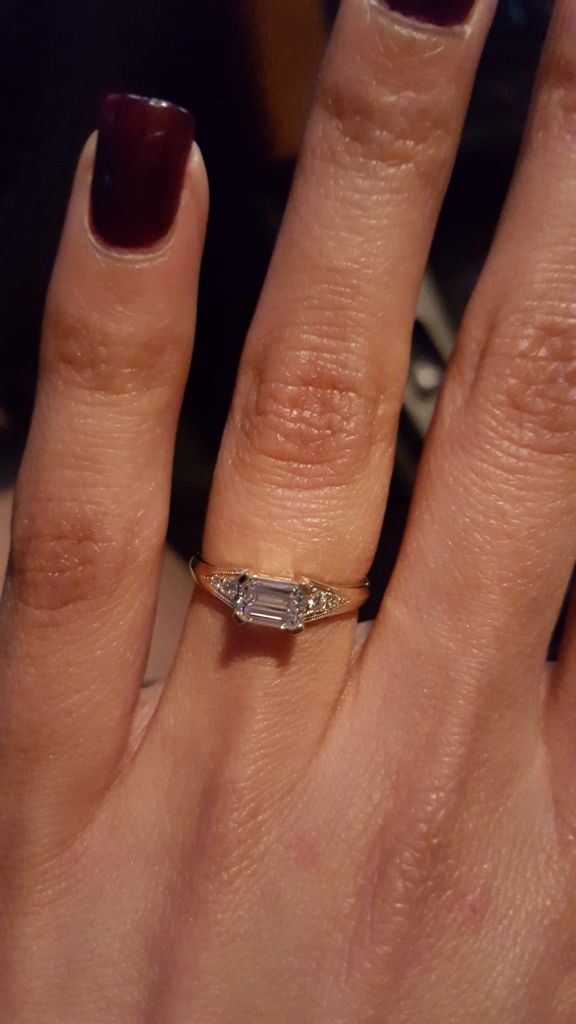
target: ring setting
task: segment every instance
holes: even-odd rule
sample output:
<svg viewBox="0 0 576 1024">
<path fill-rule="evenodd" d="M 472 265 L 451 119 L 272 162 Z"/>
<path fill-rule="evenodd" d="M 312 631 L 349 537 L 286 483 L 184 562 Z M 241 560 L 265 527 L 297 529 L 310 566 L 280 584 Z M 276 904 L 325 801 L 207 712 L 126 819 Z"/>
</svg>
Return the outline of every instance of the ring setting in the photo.
<svg viewBox="0 0 576 1024">
<path fill-rule="evenodd" d="M 341 586 L 319 582 L 308 577 L 296 578 L 267 575 L 242 569 L 221 568 L 210 565 L 197 556 L 189 563 L 192 573 L 197 583 L 233 610 L 236 622 L 270 627 L 293 633 L 299 633 L 311 622 L 345 613 L 359 607 L 368 597 L 368 580 L 354 586 Z"/>
</svg>

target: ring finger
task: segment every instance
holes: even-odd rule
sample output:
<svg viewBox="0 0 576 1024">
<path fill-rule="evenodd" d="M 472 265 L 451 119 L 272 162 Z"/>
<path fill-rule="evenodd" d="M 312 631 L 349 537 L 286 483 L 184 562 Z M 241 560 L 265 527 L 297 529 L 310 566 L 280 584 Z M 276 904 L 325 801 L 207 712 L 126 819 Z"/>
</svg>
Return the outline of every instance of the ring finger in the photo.
<svg viewBox="0 0 576 1024">
<path fill-rule="evenodd" d="M 433 229 L 455 153 L 474 73 L 490 20 L 491 5 L 480 3 L 471 13 L 455 3 L 413 4 L 406 18 L 382 3 L 344 0 L 327 53 L 292 195 L 263 293 L 246 345 L 214 480 L 204 539 L 204 556 L 211 564 L 250 568 L 274 576 L 305 576 L 334 582 L 360 580 L 368 570 L 378 538 L 390 477 L 416 301 Z M 252 658 L 250 680 L 265 687 L 271 716 L 276 714 L 274 692 L 283 700 L 285 742 L 293 741 L 286 717 L 293 708 L 293 727 L 302 735 L 302 687 L 306 686 L 306 721 L 312 730 L 320 728 L 339 688 L 353 640 L 354 621 L 351 616 L 316 625 L 299 640 L 276 688 L 278 659 L 287 659 L 286 637 L 263 636 L 227 623 L 227 610 L 205 595 L 193 602 L 175 679 L 188 679 L 202 646 L 203 678 L 209 701 L 217 688 L 212 684 L 224 650 L 245 656 L 226 660 L 231 674 L 238 672 L 247 685 L 246 658 Z M 317 666 L 322 684 L 312 688 L 307 680 Z M 295 699 L 286 702 L 287 686 Z"/>
</svg>

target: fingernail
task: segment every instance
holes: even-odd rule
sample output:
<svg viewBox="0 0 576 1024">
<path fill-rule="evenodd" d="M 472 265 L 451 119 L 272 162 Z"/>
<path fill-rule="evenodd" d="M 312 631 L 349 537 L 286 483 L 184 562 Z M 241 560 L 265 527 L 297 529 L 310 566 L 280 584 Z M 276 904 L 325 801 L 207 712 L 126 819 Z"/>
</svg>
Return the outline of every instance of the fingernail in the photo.
<svg viewBox="0 0 576 1024">
<path fill-rule="evenodd" d="M 153 246 L 168 233 L 177 213 L 186 164 L 194 136 L 195 122 L 191 114 L 184 109 L 163 101 L 130 95 L 111 95 L 105 98 L 101 109 L 91 193 L 91 222 L 94 233 L 108 246 L 123 248 L 145 248 Z"/>
<path fill-rule="evenodd" d="M 466 20 L 474 5 L 475 0 L 387 0 L 387 5 L 391 10 L 422 23 L 426 23 L 444 27 L 455 26 L 461 24 Z"/>
</svg>

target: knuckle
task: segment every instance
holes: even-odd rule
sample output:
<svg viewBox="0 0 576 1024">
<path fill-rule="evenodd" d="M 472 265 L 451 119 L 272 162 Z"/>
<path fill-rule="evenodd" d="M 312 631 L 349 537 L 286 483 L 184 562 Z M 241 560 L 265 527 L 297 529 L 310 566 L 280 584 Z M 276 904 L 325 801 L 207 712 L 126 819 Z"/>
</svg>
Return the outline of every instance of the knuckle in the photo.
<svg viewBox="0 0 576 1024">
<path fill-rule="evenodd" d="M 178 354 L 182 349 L 179 330 L 168 313 L 163 323 L 155 316 L 147 318 L 140 313 L 136 317 L 131 310 L 118 307 L 108 311 L 98 311 L 79 302 L 72 306 L 64 301 L 50 301 L 47 308 L 45 322 L 45 335 L 47 342 L 43 347 L 42 370 L 50 376 L 82 391 L 122 398 L 140 394 L 145 388 L 147 395 L 163 390 L 173 377 Z"/>
<path fill-rule="evenodd" d="M 270 344 L 265 356 L 246 374 L 238 416 L 238 434 L 242 442 L 240 448 L 249 464 L 255 452 L 260 473 L 264 462 L 267 472 L 283 485 L 319 487 L 348 483 L 362 474 L 374 444 L 385 435 L 391 419 L 391 404 L 375 376 L 362 361 L 351 359 L 349 349 L 345 355 L 312 343 L 296 350 Z"/>
<path fill-rule="evenodd" d="M 506 317 L 496 328 L 480 366 L 480 376 L 484 367 L 487 388 L 495 392 L 499 430 L 504 426 L 511 436 L 506 438 L 522 449 L 545 455 L 574 456 L 576 452 L 576 320 L 569 310 L 549 301 L 545 303 L 540 302 Z"/>
<path fill-rule="evenodd" d="M 320 119 L 319 148 L 327 154 L 331 162 L 358 162 L 393 168 L 411 168 L 422 173 L 427 179 L 432 180 L 436 170 L 442 166 L 450 145 L 450 119 L 445 100 L 436 89 L 399 93 L 395 90 L 367 79 L 365 75 L 345 78 L 339 73 L 330 75 L 320 82 L 317 97 L 317 106 Z"/>
<path fill-rule="evenodd" d="M 163 540 L 164 532 L 159 521 L 154 525 L 135 529 L 134 521 L 120 515 L 117 508 L 80 506 L 75 502 L 33 500 L 22 507 L 16 502 L 8 573 L 11 596 L 23 607 L 47 615 L 47 624 L 53 623 L 55 615 L 74 616 L 79 605 L 88 603 L 94 606 L 106 603 L 118 593 L 127 577 L 127 569 L 133 570 L 134 566 L 146 553 L 157 552 Z"/>
<path fill-rule="evenodd" d="M 435 793 L 430 793 L 432 805 L 424 808 L 417 803 L 409 815 L 392 822 L 388 814 L 382 819 L 373 832 L 360 860 L 357 882 L 357 896 L 353 909 L 347 969 L 354 971 L 359 956 L 362 960 L 370 948 L 385 946 L 396 950 L 398 958 L 405 955 L 404 937 L 409 934 L 414 943 L 414 921 L 433 915 L 438 935 L 445 927 L 450 915 L 450 909 L 463 895 L 458 882 L 457 860 L 453 835 L 455 810 Z M 488 894 L 482 893 L 481 914 L 487 911 Z M 442 813 L 449 816 L 449 821 L 442 821 Z"/>
<path fill-rule="evenodd" d="M 125 561 L 125 552 L 109 529 L 86 514 L 72 516 L 60 506 L 51 509 L 44 506 L 41 514 L 35 513 L 16 517 L 9 566 L 11 590 L 20 604 L 34 610 L 50 612 L 61 611 L 94 597 L 101 596 L 103 589 L 109 596 L 121 579 Z"/>
</svg>

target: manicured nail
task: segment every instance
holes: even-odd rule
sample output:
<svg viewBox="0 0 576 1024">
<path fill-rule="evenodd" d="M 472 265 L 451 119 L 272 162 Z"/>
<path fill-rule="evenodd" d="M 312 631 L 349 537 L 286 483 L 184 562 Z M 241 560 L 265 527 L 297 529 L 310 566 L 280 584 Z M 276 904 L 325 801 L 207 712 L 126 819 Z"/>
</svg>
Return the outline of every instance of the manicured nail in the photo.
<svg viewBox="0 0 576 1024">
<path fill-rule="evenodd" d="M 144 248 L 152 246 L 167 234 L 177 213 L 186 164 L 194 136 L 195 122 L 191 114 L 183 108 L 159 100 L 130 95 L 110 95 L 104 101 L 101 109 L 91 195 L 91 218 L 93 231 L 109 246 L 124 248 Z"/>
<path fill-rule="evenodd" d="M 455 26 L 464 22 L 472 10 L 475 0 L 386 0 L 390 9 L 420 22 L 445 27 Z"/>
</svg>

